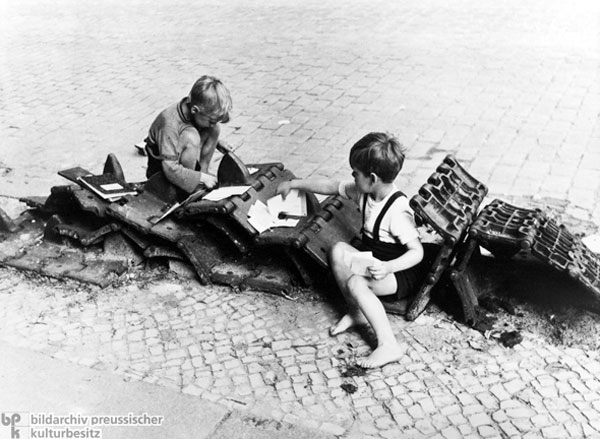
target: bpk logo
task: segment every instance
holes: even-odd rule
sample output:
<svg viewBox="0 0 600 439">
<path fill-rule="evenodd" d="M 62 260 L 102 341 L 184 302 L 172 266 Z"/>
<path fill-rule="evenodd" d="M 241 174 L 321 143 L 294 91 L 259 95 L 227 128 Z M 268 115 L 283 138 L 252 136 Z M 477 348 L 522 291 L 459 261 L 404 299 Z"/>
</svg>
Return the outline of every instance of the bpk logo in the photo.
<svg viewBox="0 0 600 439">
<path fill-rule="evenodd" d="M 4 413 L 3 411 L 0 415 L 0 439 L 25 439 L 29 438 L 29 417 L 28 413 Z"/>
</svg>

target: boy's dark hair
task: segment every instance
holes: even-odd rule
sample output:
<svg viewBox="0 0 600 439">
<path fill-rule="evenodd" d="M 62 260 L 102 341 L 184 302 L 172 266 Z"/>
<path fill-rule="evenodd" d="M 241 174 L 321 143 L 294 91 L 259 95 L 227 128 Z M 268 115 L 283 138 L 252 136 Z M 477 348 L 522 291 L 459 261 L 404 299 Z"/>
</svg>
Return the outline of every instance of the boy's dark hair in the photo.
<svg viewBox="0 0 600 439">
<path fill-rule="evenodd" d="M 220 80 L 213 76 L 203 75 L 193 85 L 189 95 L 189 103 L 196 106 L 207 115 L 215 118 L 224 123 L 228 122 L 230 117 L 230 112 L 232 108 L 232 100 L 229 91 Z"/>
<path fill-rule="evenodd" d="M 388 133 L 373 132 L 366 135 L 354 144 L 350 152 L 350 166 L 360 171 L 366 176 L 374 173 L 381 178 L 384 183 L 392 183 L 395 179 L 402 168 L 405 156 L 402 146 L 396 138 Z"/>
</svg>

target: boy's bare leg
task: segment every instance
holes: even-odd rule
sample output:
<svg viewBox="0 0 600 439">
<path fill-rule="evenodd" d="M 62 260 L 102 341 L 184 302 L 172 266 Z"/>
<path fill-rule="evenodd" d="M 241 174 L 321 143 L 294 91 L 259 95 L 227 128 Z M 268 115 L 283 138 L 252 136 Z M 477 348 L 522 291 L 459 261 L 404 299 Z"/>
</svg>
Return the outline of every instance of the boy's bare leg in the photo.
<svg viewBox="0 0 600 439">
<path fill-rule="evenodd" d="M 372 290 L 368 279 L 361 276 L 352 276 L 348 282 L 348 290 L 360 310 L 375 332 L 377 339 L 377 348 L 365 359 L 358 362 L 359 365 L 366 368 L 377 368 L 389 363 L 397 361 L 403 356 L 404 350 L 397 342 L 387 315 L 381 302 Z"/>
<path fill-rule="evenodd" d="M 350 311 L 342 317 L 338 322 L 330 327 L 329 332 L 331 336 L 335 336 L 342 333 L 347 331 L 355 327 L 368 324 L 368 321 L 364 317 L 360 311 Z"/>
<path fill-rule="evenodd" d="M 219 125 L 215 125 L 215 126 L 205 129 L 200 132 L 202 141 L 200 159 L 200 170 L 203 172 L 208 173 L 210 164 L 218 143 L 220 133 L 220 129 Z"/>
<path fill-rule="evenodd" d="M 356 326 L 368 324 L 368 322 L 360 310 L 356 302 L 349 293 L 347 285 L 348 279 L 353 275 L 344 261 L 344 255 L 348 252 L 354 252 L 358 251 L 353 247 L 345 243 L 340 242 L 333 247 L 330 253 L 330 263 L 333 274 L 337 284 L 345 299 L 348 305 L 349 309 L 348 313 L 343 316 L 337 323 L 330 327 L 329 332 L 332 337 L 344 332 Z"/>
</svg>

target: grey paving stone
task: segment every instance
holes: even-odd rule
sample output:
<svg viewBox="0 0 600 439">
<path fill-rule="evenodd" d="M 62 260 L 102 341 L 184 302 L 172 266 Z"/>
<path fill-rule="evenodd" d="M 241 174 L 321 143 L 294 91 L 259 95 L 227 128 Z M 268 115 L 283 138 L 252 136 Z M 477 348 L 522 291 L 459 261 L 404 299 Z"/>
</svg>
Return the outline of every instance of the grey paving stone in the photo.
<svg viewBox="0 0 600 439">
<path fill-rule="evenodd" d="M 234 102 L 233 120 L 223 127 L 223 136 L 245 161 L 282 161 L 299 176 L 322 175 L 349 178 L 348 147 L 368 130 L 395 132 L 407 147 L 407 162 L 398 181 L 408 193 L 414 192 L 446 153 L 455 153 L 479 179 L 489 184 L 491 196 L 514 197 L 524 195 L 568 198 L 567 213 L 600 224 L 599 128 L 600 90 L 597 79 L 600 57 L 596 45 L 600 7 L 596 2 L 516 1 L 485 3 L 469 0 L 454 5 L 438 0 L 415 2 L 308 0 L 295 5 L 235 0 L 214 7 L 184 0 L 182 9 L 146 0 L 106 4 L 67 0 L 56 5 L 27 0 L 3 4 L 0 22 L 6 44 L 0 45 L 0 100 L 0 195 L 46 195 L 51 186 L 64 183 L 56 174 L 58 168 L 79 165 L 99 171 L 108 152 L 116 152 L 129 180 L 143 180 L 146 160 L 133 152 L 132 144 L 143 139 L 151 121 L 160 110 L 184 95 L 197 75 L 210 72 L 222 78 L 232 91 Z M 13 345 L 43 351 L 71 362 L 121 373 L 133 380 L 150 382 L 219 402 L 242 401 L 247 409 L 267 413 L 278 420 L 309 421 L 331 434 L 346 432 L 360 409 L 369 437 L 390 437 L 389 424 L 410 428 L 417 421 L 406 412 L 409 406 L 422 421 L 428 413 L 445 415 L 456 431 L 432 419 L 433 435 L 484 435 L 470 425 L 470 417 L 488 412 L 492 426 L 509 436 L 556 434 L 546 416 L 565 426 L 564 434 L 594 436 L 598 411 L 598 356 L 580 350 L 558 349 L 529 339 L 511 353 L 499 348 L 479 356 L 456 341 L 468 336 L 449 325 L 432 337 L 394 320 L 394 328 L 409 341 L 410 348 L 402 362 L 361 378 L 341 379 L 342 368 L 370 349 L 356 333 L 334 341 L 323 330 L 336 316 L 333 310 L 312 304 L 305 308 L 249 293 L 236 296 L 225 290 L 212 290 L 168 280 L 101 293 L 96 304 L 88 303 L 81 291 L 63 295 L 48 284 L 42 287 L 9 277 L 0 280 L 0 339 Z M 293 317 L 303 331 L 281 330 Z M 382 32 L 375 32 L 367 19 L 375 14 Z M 349 381 L 358 387 L 351 395 L 339 386 Z M 189 39 L 199 44 L 181 44 L 181 28 Z M 406 437 L 424 435 L 420 430 L 407 428 Z M 297 344 L 310 335 L 314 348 Z M 195 26 L 191 17 L 204 16 L 202 26 Z M 346 341 L 355 346 L 337 354 Z M 563 370 L 548 370 L 561 361 Z"/>
</svg>

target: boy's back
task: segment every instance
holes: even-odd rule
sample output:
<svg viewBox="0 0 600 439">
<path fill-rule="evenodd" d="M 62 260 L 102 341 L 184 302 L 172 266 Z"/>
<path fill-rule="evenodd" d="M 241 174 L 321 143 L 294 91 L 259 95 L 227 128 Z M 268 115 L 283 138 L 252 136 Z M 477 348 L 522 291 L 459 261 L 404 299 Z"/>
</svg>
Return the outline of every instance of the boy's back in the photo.
<svg viewBox="0 0 600 439">
<path fill-rule="evenodd" d="M 178 141 L 184 130 L 189 129 L 197 130 L 189 120 L 185 120 L 181 107 L 183 100 L 169 106 L 158 115 L 150 127 L 146 141 L 152 153 L 156 156 L 160 156 L 164 159 L 177 160 L 181 153 L 178 149 Z M 161 161 L 148 154 L 148 167 L 146 175 L 148 178 L 157 172 L 161 170 Z"/>
</svg>

